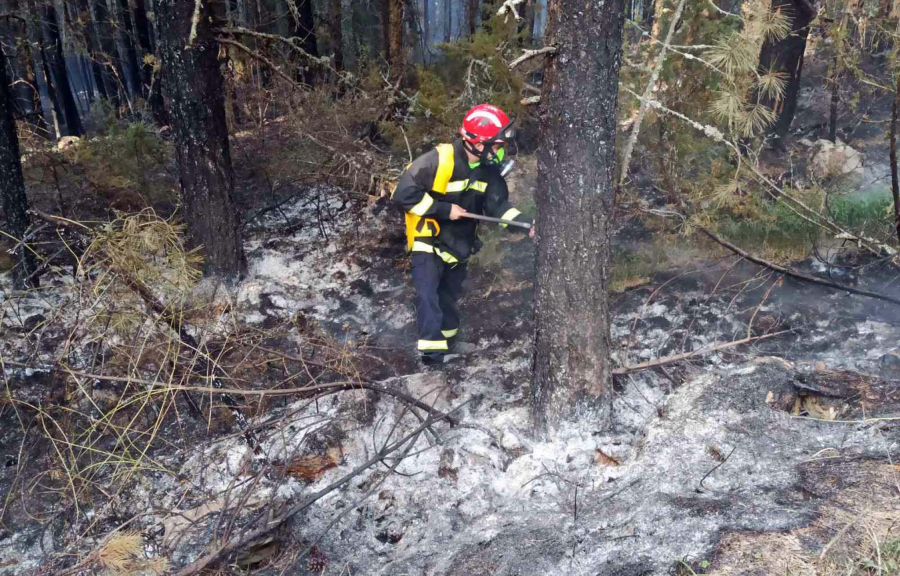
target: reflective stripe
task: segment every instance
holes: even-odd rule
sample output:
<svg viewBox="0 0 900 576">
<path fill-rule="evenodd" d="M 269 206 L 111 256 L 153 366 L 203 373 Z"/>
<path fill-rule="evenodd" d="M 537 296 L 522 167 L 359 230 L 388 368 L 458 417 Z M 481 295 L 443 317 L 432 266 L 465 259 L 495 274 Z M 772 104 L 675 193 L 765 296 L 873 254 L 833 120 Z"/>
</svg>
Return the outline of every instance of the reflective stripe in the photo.
<svg viewBox="0 0 900 576">
<path fill-rule="evenodd" d="M 442 335 L 446 337 L 447 338 L 451 338 L 455 337 L 458 333 L 459 329 L 453 329 L 451 330 L 442 330 Z"/>
<path fill-rule="evenodd" d="M 475 181 L 470 184 L 468 188 L 482 193 L 486 191 L 487 186 L 487 182 L 479 181 Z"/>
<path fill-rule="evenodd" d="M 459 181 L 454 181 L 450 182 L 446 185 L 445 192 L 448 193 L 460 192 L 465 191 L 467 187 L 469 182 L 468 180 L 461 180 Z"/>
<path fill-rule="evenodd" d="M 505 212 L 501 217 L 502 220 L 514 220 L 517 216 L 521 215 L 521 212 L 515 208 L 511 208 Z M 506 224 L 500 224 L 501 227 L 506 228 L 509 226 Z"/>
<path fill-rule="evenodd" d="M 458 264 L 459 260 L 451 254 L 434 247 L 434 253 L 438 256 L 445 262 L 449 264 Z"/>
<path fill-rule="evenodd" d="M 424 216 L 434 203 L 434 199 L 427 193 L 425 193 L 420 201 L 408 211 L 418 216 Z"/>
<path fill-rule="evenodd" d="M 419 252 L 434 253 L 434 247 L 428 243 L 421 241 L 417 240 L 412 243 L 411 250 L 414 252 Z"/>
<path fill-rule="evenodd" d="M 452 144 L 441 144 L 436 147 L 439 155 L 439 162 L 432 187 L 433 190 L 440 193 L 446 193 L 447 189 L 447 185 L 451 178 L 454 168 L 454 152 Z"/>
<path fill-rule="evenodd" d="M 459 260 L 449 252 L 443 251 L 425 242 L 416 240 L 412 243 L 411 251 L 416 252 L 432 253 L 435 254 L 448 264 L 458 264 Z"/>
<path fill-rule="evenodd" d="M 446 340 L 439 340 L 435 341 L 425 340 L 418 340 L 418 351 L 444 351 L 448 350 L 448 345 Z"/>
</svg>

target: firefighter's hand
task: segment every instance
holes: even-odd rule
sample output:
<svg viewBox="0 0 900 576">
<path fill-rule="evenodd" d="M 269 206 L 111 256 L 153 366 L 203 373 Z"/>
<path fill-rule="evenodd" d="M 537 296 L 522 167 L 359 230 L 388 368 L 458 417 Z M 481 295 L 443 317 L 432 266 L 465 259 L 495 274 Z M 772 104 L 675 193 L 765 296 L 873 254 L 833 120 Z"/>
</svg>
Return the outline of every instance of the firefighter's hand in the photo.
<svg viewBox="0 0 900 576">
<path fill-rule="evenodd" d="M 450 217 L 449 215 L 450 220 L 459 220 L 462 216 L 468 212 L 458 205 L 452 204 L 451 206 Z"/>
<path fill-rule="evenodd" d="M 532 240 L 535 236 L 535 229 L 534 225 L 532 225 L 529 231 L 529 238 L 532 238 Z"/>
</svg>

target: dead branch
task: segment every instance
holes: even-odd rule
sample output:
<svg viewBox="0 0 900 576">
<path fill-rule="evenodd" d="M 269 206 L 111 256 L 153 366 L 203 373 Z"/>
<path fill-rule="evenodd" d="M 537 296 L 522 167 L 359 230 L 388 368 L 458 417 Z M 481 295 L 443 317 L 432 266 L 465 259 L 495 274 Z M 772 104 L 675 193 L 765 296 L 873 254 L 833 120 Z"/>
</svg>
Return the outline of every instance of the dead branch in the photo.
<svg viewBox="0 0 900 576">
<path fill-rule="evenodd" d="M 790 330 L 784 330 L 774 333 L 722 343 L 706 347 L 690 352 L 669 356 L 632 365 L 627 365 L 613 370 L 613 375 L 624 375 L 643 370 L 653 368 L 686 360 L 696 356 L 700 356 L 714 352 L 775 337 L 792 331 Z"/>
<path fill-rule="evenodd" d="M 505 16 L 504 23 L 508 20 L 507 12 L 511 11 L 517 23 L 520 22 L 524 19 L 518 14 L 517 6 L 526 2 L 528 0 L 505 0 L 497 12 L 498 15 Z"/>
<path fill-rule="evenodd" d="M 522 55 L 511 62 L 507 67 L 511 70 L 526 61 L 535 57 L 546 54 L 552 54 L 557 52 L 557 46 L 546 46 L 542 48 L 531 50 L 525 50 Z"/>
<path fill-rule="evenodd" d="M 216 40 L 220 43 L 233 46 L 243 51 L 249 55 L 265 64 L 283 79 L 294 89 L 302 89 L 302 85 L 296 82 L 284 72 L 273 62 L 261 54 L 247 46 L 237 41 L 219 36 Z"/>
<path fill-rule="evenodd" d="M 469 400 L 452 409 L 446 416 L 429 415 L 425 422 L 413 431 L 391 445 L 387 445 L 371 458 L 358 466 L 340 479 L 330 485 L 307 497 L 256 529 L 248 532 L 216 547 L 210 552 L 175 573 L 174 576 L 192 576 L 231 553 L 278 528 L 295 515 L 303 511 L 325 496 L 341 488 L 354 478 L 369 468 L 383 461 L 391 454 L 406 446 L 403 456 L 412 448 L 421 433 L 427 428 L 437 422 L 458 411 L 472 400 Z M 398 462 L 403 460 L 402 456 Z"/>
<path fill-rule="evenodd" d="M 539 104 L 541 100 L 541 96 L 540 95 L 524 98 L 519 102 L 525 106 L 535 105 Z"/>
<path fill-rule="evenodd" d="M 859 295 L 881 300 L 896 304 L 900 304 L 900 299 L 895 298 L 874 292 L 863 290 L 840 284 L 786 268 L 754 256 L 725 240 L 709 230 L 703 227 L 697 227 L 714 241 L 738 255 L 756 264 L 791 277 L 808 282 L 840 290 Z"/>
</svg>

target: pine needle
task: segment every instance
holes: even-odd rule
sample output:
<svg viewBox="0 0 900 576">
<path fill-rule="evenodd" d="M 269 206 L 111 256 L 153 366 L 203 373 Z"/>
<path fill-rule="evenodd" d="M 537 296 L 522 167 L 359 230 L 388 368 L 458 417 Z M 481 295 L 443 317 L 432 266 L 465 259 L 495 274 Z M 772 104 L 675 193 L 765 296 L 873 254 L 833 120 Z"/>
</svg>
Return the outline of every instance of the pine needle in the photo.
<svg viewBox="0 0 900 576">
<path fill-rule="evenodd" d="M 772 69 L 769 69 L 765 74 L 761 74 L 757 79 L 755 83 L 760 95 L 765 98 L 775 102 L 780 102 L 784 96 L 787 76 L 786 73 Z"/>
<path fill-rule="evenodd" d="M 98 561 L 107 569 L 117 572 L 129 570 L 133 564 L 139 560 L 142 553 L 143 539 L 140 533 L 136 531 L 126 531 L 114 535 L 102 546 L 98 553 Z"/>
</svg>

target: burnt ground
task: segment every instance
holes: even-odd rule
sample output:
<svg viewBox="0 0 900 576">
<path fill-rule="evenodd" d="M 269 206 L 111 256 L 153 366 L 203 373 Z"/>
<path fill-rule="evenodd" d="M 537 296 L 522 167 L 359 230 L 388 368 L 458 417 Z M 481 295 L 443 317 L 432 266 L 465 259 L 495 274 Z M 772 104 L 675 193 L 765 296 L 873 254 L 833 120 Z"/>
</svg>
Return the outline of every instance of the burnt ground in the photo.
<svg viewBox="0 0 900 576">
<path fill-rule="evenodd" d="M 882 537 L 896 536 L 896 528 L 882 518 L 900 512 L 896 491 L 897 422 L 887 417 L 900 412 L 900 390 L 890 352 L 900 337 L 900 308 L 786 279 L 730 258 L 710 259 L 656 274 L 648 284 L 613 297 L 615 358 L 619 366 L 698 349 L 718 343 L 781 332 L 778 336 L 616 379 L 613 430 L 602 429 L 586 418 L 544 439 L 531 436 L 528 423 L 533 247 L 527 239 L 493 239 L 473 263 L 462 310 L 466 354 L 440 371 L 422 370 L 413 351 L 414 313 L 398 217 L 351 201 L 338 190 L 323 188 L 248 227 L 249 278 L 224 298 L 202 286 L 193 294 L 207 314 L 261 332 L 285 353 L 297 353 L 313 331 L 359 356 L 363 373 L 446 410 L 462 404 L 459 428 L 438 425 L 391 475 L 386 467 L 370 470 L 303 513 L 257 549 L 273 551 L 247 564 L 262 574 L 355 573 L 364 574 L 659 574 L 679 571 L 685 562 L 698 572 L 770 574 L 789 559 L 798 570 L 820 566 L 818 556 L 839 533 L 828 554 L 847 553 L 841 545 L 859 542 L 863 523 L 845 530 L 848 515 L 866 519 Z M 419 422 L 395 401 L 359 391 L 312 403 L 287 398 L 247 406 L 252 420 L 283 418 L 261 435 L 262 456 L 252 454 L 227 420 L 211 432 L 185 415 L 171 421 L 150 456 L 166 471 L 144 472 L 123 486 L 112 503 L 97 493 L 73 511 L 48 445 L 31 435 L 24 439 L 13 411 L 3 408 L 0 448 L 6 462 L 0 477 L 7 505 L 0 541 L 0 574 L 47 574 L 96 546 L 111 529 L 128 520 L 144 534 L 147 555 L 167 557 L 175 568 L 197 557 L 219 525 L 218 515 L 197 513 L 210 502 L 245 502 L 234 520 L 239 527 L 266 505 L 283 506 L 331 483 L 371 455 L 380 442 L 415 428 Z M 59 393 L 43 373 L 16 372 L 10 391 L 45 403 Z M 860 286 L 900 295 L 895 271 L 873 265 L 860 274 Z M 43 305 L 35 301 L 15 301 L 23 316 L 5 321 L 4 329 L 28 330 Z M 264 369 L 255 375 L 257 386 L 276 386 L 281 374 Z M 316 458 L 328 461 L 309 476 L 290 472 Z M 284 462 L 288 473 L 274 474 L 266 462 Z M 186 516 L 194 520 L 185 528 L 172 519 Z"/>
</svg>

